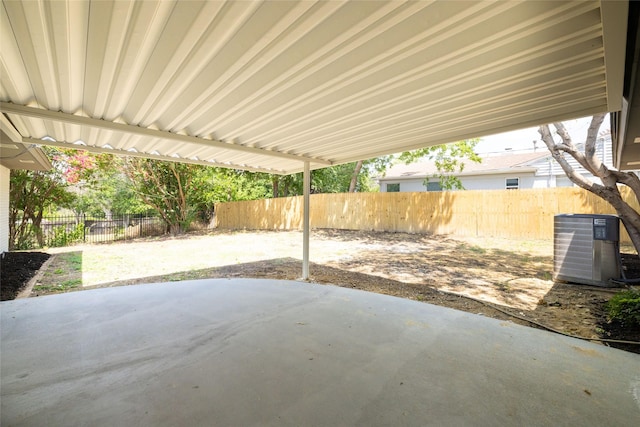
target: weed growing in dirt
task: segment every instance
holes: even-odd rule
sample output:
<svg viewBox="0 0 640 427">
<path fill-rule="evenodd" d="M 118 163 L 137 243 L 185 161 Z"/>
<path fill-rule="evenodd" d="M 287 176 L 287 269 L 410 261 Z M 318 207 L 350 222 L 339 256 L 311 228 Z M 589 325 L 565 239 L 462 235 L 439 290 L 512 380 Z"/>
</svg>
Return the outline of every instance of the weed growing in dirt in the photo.
<svg viewBox="0 0 640 427">
<path fill-rule="evenodd" d="M 498 283 L 497 285 L 500 291 L 507 292 L 511 291 L 511 285 L 507 282 L 501 282 L 503 283 Z"/>
<path fill-rule="evenodd" d="M 636 325 L 640 326 L 640 290 L 634 290 L 630 290 L 619 292 L 610 299 L 606 306 L 610 319 L 619 321 L 624 324 L 629 326 Z"/>
<path fill-rule="evenodd" d="M 465 243 L 463 243 L 458 245 L 457 250 L 464 251 L 469 251 L 473 253 L 482 255 L 487 253 L 486 249 L 482 247 L 474 245 L 469 245 Z"/>
</svg>

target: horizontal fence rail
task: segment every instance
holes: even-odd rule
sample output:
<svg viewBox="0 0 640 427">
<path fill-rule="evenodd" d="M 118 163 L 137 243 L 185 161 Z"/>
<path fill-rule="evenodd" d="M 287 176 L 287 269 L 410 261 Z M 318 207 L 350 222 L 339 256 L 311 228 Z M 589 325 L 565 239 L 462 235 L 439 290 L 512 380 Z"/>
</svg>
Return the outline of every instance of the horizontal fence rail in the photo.
<svg viewBox="0 0 640 427">
<path fill-rule="evenodd" d="M 575 187 L 562 188 L 540 189 L 395 193 L 362 193 L 312 194 L 310 204 L 310 223 L 312 228 L 325 228 L 420 233 L 447 234 L 466 236 L 535 239 L 553 239 L 553 219 L 555 214 L 574 213 L 616 214 L 614 208 L 602 199 L 585 190 Z M 223 229 L 257 229 L 280 230 L 302 229 L 302 196 L 295 197 L 223 203 L 216 205 L 216 225 Z M 633 194 L 628 188 L 621 188 L 622 195 L 635 209 L 639 209 L 638 203 Z M 620 236 L 622 242 L 631 242 L 627 233 L 622 226 Z"/>
</svg>

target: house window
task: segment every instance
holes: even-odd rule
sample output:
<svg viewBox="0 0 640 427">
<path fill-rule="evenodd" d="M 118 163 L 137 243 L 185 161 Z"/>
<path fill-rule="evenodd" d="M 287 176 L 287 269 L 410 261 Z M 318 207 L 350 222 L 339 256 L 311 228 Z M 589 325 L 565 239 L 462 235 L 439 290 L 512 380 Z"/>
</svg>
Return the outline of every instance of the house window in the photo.
<svg viewBox="0 0 640 427">
<path fill-rule="evenodd" d="M 399 192 L 400 190 L 400 185 L 399 183 L 396 183 L 392 184 L 387 184 L 386 187 L 387 192 Z"/>
<path fill-rule="evenodd" d="M 519 178 L 507 178 L 506 181 L 506 189 L 519 189 Z"/>
<path fill-rule="evenodd" d="M 442 191 L 442 186 L 441 188 L 440 182 L 427 182 L 426 186 L 428 192 L 437 191 Z"/>
</svg>

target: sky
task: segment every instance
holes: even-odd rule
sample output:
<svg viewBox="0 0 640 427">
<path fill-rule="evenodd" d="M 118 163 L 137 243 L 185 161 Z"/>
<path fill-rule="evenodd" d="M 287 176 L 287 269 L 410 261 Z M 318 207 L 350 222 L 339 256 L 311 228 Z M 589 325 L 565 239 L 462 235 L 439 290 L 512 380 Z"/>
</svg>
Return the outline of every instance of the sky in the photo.
<svg viewBox="0 0 640 427">
<path fill-rule="evenodd" d="M 545 145 L 542 141 L 536 127 L 483 137 L 476 147 L 477 154 L 503 154 L 511 152 L 518 152 L 533 151 L 534 146 L 533 141 L 537 141 L 537 150 L 546 149 Z M 563 122 L 572 138 L 575 143 L 584 141 L 591 120 L 591 116 L 583 118 Z M 609 129 L 610 125 L 608 116 L 601 125 L 600 132 Z M 552 126 L 552 132 L 554 131 Z"/>
</svg>

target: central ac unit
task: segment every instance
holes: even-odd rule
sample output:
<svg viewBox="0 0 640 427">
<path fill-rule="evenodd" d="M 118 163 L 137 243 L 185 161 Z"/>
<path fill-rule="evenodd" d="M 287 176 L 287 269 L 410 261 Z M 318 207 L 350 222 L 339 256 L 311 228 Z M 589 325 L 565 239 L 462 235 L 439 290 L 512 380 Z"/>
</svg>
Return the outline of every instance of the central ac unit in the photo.
<svg viewBox="0 0 640 427">
<path fill-rule="evenodd" d="M 619 218 L 614 215 L 586 214 L 561 214 L 554 217 L 554 280 L 601 286 L 615 286 L 610 283 L 610 279 L 616 279 L 620 278 L 619 257 Z"/>
</svg>

